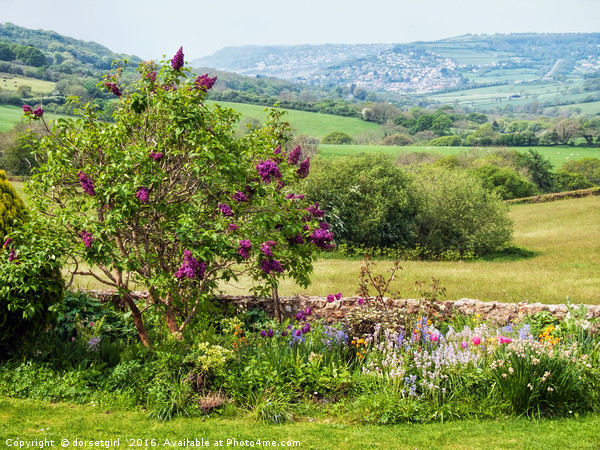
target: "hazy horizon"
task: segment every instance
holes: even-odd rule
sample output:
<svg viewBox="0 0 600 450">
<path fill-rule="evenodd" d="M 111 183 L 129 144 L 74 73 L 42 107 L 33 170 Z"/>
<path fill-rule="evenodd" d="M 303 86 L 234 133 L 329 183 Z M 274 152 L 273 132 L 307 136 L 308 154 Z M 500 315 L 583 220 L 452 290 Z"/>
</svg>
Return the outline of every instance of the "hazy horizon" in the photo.
<svg viewBox="0 0 600 450">
<path fill-rule="evenodd" d="M 583 33 L 600 32 L 600 0 L 571 0 L 568 5 L 558 0 L 506 0 L 502 3 L 490 0 L 457 0 L 451 4 L 445 0 L 430 0 L 416 3 L 407 1 L 371 0 L 368 5 L 359 0 L 308 0 L 292 2 L 269 0 L 255 0 L 251 5 L 241 0 L 222 0 L 218 3 L 192 0 L 174 0 L 166 4 L 158 0 L 130 0 L 113 7 L 98 0 L 79 2 L 68 0 L 56 0 L 51 3 L 40 0 L 28 0 L 26 9 L 12 0 L 0 0 L 0 23 L 10 22 L 18 26 L 52 31 L 80 40 L 97 42 L 115 52 L 139 56 L 144 59 L 160 59 L 165 54 L 169 59 L 181 45 L 188 61 L 210 55 L 225 47 L 252 45 L 289 45 L 401 43 L 439 40 L 467 34 L 552 33 Z"/>
</svg>

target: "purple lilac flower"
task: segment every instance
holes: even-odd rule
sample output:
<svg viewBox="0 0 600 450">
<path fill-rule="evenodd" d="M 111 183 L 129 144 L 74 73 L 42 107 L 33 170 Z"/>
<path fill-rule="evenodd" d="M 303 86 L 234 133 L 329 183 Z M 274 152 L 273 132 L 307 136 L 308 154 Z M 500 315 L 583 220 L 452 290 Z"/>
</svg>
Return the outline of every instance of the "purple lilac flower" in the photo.
<svg viewBox="0 0 600 450">
<path fill-rule="evenodd" d="M 291 244 L 302 244 L 305 242 L 303 236 L 299 233 L 292 238 L 288 238 L 287 241 Z"/>
<path fill-rule="evenodd" d="M 94 185 L 91 179 L 88 178 L 86 174 L 82 171 L 78 171 L 78 175 L 82 188 L 87 194 L 91 196 L 95 196 L 96 194 Z"/>
<path fill-rule="evenodd" d="M 298 162 L 301 155 L 301 149 L 299 145 L 297 147 L 292 150 L 288 157 L 288 163 L 291 165 L 296 165 Z"/>
<path fill-rule="evenodd" d="M 239 202 L 248 202 L 248 200 L 247 196 L 243 193 L 239 191 L 238 191 L 233 195 L 233 199 Z"/>
<path fill-rule="evenodd" d="M 116 83 L 110 82 L 105 82 L 104 85 L 107 89 L 110 93 L 111 92 L 118 97 L 120 97 L 122 94 Z"/>
<path fill-rule="evenodd" d="M 240 227 L 240 226 L 234 223 L 230 223 L 227 228 L 231 231 L 235 231 L 239 229 Z"/>
<path fill-rule="evenodd" d="M 252 245 L 250 241 L 248 240 L 240 240 L 239 243 L 238 254 L 243 257 L 241 258 L 247 259 L 250 257 L 249 253 L 251 249 Z"/>
<path fill-rule="evenodd" d="M 279 145 L 275 148 L 274 153 L 274 154 L 278 155 L 281 154 L 282 150 L 282 149 L 281 145 Z"/>
<path fill-rule="evenodd" d="M 295 198 L 295 194 L 291 193 L 290 193 L 286 195 L 285 199 L 293 199 Z"/>
<path fill-rule="evenodd" d="M 319 224 L 319 228 L 323 230 L 328 230 L 330 229 L 330 225 L 326 222 L 323 222 Z"/>
<path fill-rule="evenodd" d="M 336 246 L 331 242 L 333 239 L 333 234 L 327 230 L 317 229 L 313 231 L 310 237 L 311 241 L 319 248 L 325 250 L 331 250 Z"/>
<path fill-rule="evenodd" d="M 297 173 L 300 178 L 305 178 L 309 175 L 310 167 L 310 157 L 308 157 L 303 161 L 301 162 L 299 168 L 297 169 Z"/>
<path fill-rule="evenodd" d="M 184 54 L 181 46 L 180 48 L 174 56 L 172 60 L 171 61 L 172 68 L 177 71 L 181 69 L 184 65 Z"/>
<path fill-rule="evenodd" d="M 270 328 L 267 332 L 267 336 L 268 338 L 272 338 L 274 335 L 274 331 L 271 329 Z"/>
<path fill-rule="evenodd" d="M 160 161 L 163 157 L 165 155 L 161 152 L 154 152 L 154 151 L 149 154 L 149 156 L 150 158 L 156 161 Z"/>
<path fill-rule="evenodd" d="M 44 113 L 44 111 L 40 105 L 39 107 L 34 110 L 33 111 L 33 115 L 37 118 L 42 117 Z"/>
<path fill-rule="evenodd" d="M 277 260 L 263 260 L 260 264 L 261 269 L 265 274 L 269 274 L 273 272 L 283 273 L 283 269 L 281 263 Z"/>
<path fill-rule="evenodd" d="M 9 247 L 11 244 L 12 240 L 11 238 L 7 238 L 4 243 L 3 246 L 5 248 L 9 248 Z"/>
<path fill-rule="evenodd" d="M 15 250 L 13 249 L 11 249 L 11 251 L 9 255 L 9 262 L 14 262 L 12 261 L 17 260 L 17 258 L 15 254 Z"/>
<path fill-rule="evenodd" d="M 32 113 L 32 109 L 29 105 L 25 104 L 24 103 L 23 108 L 24 113 Z"/>
<path fill-rule="evenodd" d="M 85 230 L 84 230 L 80 232 L 80 236 L 82 239 L 85 247 L 89 249 L 91 247 L 93 240 L 93 234 Z"/>
<path fill-rule="evenodd" d="M 196 89 L 202 90 L 202 91 L 206 92 L 211 89 L 214 85 L 217 79 L 217 77 L 210 78 L 207 73 L 205 74 L 200 76 L 196 78 L 195 83 Z"/>
<path fill-rule="evenodd" d="M 325 213 L 324 211 L 319 209 L 319 203 L 315 202 L 313 206 L 311 206 L 306 209 L 310 214 L 310 215 L 315 218 L 319 218 L 324 217 Z"/>
<path fill-rule="evenodd" d="M 219 204 L 218 206 L 221 211 L 221 213 L 225 216 L 229 217 L 234 215 L 234 213 L 232 211 L 230 206 L 226 204 Z"/>
<path fill-rule="evenodd" d="M 149 202 L 149 189 L 145 187 L 140 187 L 142 188 L 139 188 L 136 194 L 136 196 L 142 203 L 146 203 Z"/>
<path fill-rule="evenodd" d="M 147 78 L 153 82 L 157 81 L 156 80 L 157 73 L 154 71 L 147 73 L 146 78 Z"/>
<path fill-rule="evenodd" d="M 204 278 L 206 267 L 206 263 L 197 261 L 190 250 L 184 250 L 184 261 L 183 263 L 175 274 L 175 277 L 181 280 L 186 277 L 190 279 L 200 278 L 198 279 Z"/>
<path fill-rule="evenodd" d="M 274 241 L 268 241 L 264 243 L 262 243 L 260 248 L 261 252 L 267 257 L 272 258 L 273 256 L 273 252 L 271 248 L 272 246 L 268 244 Z"/>
<path fill-rule="evenodd" d="M 281 178 L 281 173 L 275 161 L 269 159 L 261 162 L 256 166 L 256 168 L 263 182 L 268 183 L 272 182 L 272 178 Z"/>
</svg>

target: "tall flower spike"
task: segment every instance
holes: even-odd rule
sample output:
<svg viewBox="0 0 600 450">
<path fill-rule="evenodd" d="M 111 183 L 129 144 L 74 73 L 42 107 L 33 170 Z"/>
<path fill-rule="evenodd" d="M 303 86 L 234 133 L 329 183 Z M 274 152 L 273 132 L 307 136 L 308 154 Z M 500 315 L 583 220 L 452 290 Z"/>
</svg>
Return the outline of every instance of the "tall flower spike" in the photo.
<svg viewBox="0 0 600 450">
<path fill-rule="evenodd" d="M 184 65 L 184 56 L 183 51 L 181 46 L 180 48 L 174 56 L 172 60 L 171 61 L 172 68 L 175 70 L 180 70 Z"/>
</svg>

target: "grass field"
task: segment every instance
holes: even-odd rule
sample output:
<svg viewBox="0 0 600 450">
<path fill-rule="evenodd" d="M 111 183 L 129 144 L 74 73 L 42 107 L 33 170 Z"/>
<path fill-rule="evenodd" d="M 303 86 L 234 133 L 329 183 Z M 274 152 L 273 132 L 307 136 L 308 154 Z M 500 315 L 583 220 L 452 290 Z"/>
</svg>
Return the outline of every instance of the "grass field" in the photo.
<svg viewBox="0 0 600 450">
<path fill-rule="evenodd" d="M 32 95 L 35 96 L 52 93 L 56 88 L 56 83 L 38 79 L 1 73 L 0 76 L 0 89 L 9 91 L 10 92 L 16 92 L 19 86 L 28 86 L 32 88 Z"/>
<path fill-rule="evenodd" d="M 14 127 L 18 123 L 22 120 L 23 114 L 23 109 L 20 107 L 8 105 L 0 105 L 0 132 L 4 132 L 8 131 Z"/>
<path fill-rule="evenodd" d="M 572 449 L 598 448 L 597 430 L 600 425 L 600 415 L 590 415 L 578 418 L 555 420 L 499 419 L 495 421 L 457 421 L 446 423 L 420 424 L 406 424 L 390 426 L 366 426 L 332 421 L 325 416 L 279 426 L 253 422 L 243 417 L 226 418 L 212 417 L 179 418 L 166 422 L 154 421 L 141 412 L 109 410 L 100 406 L 77 406 L 63 403 L 51 404 L 37 401 L 0 398 L 0 443 L 6 448 L 22 442 L 25 449 L 28 441 L 48 442 L 47 448 L 79 448 L 83 445 L 73 445 L 74 441 L 105 441 L 105 447 L 122 449 L 136 447 L 197 448 L 196 440 L 208 442 L 210 447 L 250 447 L 249 443 L 238 445 L 244 441 L 252 441 L 253 448 L 263 448 L 265 444 L 257 445 L 257 441 L 268 441 L 267 447 L 276 446 L 306 449 L 413 449 L 417 448 L 456 449 L 545 449 L 549 448 Z M 167 441 L 183 441 L 181 445 L 165 445 Z M 238 441 L 237 446 L 232 442 L 228 445 L 227 439 Z M 50 440 L 54 440 L 55 447 L 48 447 Z M 113 445 L 109 447 L 106 441 L 112 441 Z"/>
<path fill-rule="evenodd" d="M 444 147 L 422 146 L 393 146 L 371 145 L 328 145 L 320 144 L 319 148 L 323 156 L 328 157 L 355 155 L 361 153 L 375 153 L 379 152 L 395 156 L 405 153 L 422 152 L 435 153 L 446 156 L 468 151 L 472 148 L 468 147 Z M 555 170 L 561 167 L 563 163 L 569 160 L 577 160 L 586 157 L 593 157 L 600 158 L 600 148 L 573 147 L 565 146 L 556 146 L 544 147 L 540 146 L 538 147 L 517 147 L 511 148 L 520 152 L 524 152 L 529 148 L 536 150 L 549 159 Z M 475 148 L 483 151 L 490 150 L 493 148 L 488 147 L 486 148 Z"/>
<path fill-rule="evenodd" d="M 351 136 L 355 136 L 369 130 L 376 130 L 381 126 L 375 123 L 363 121 L 357 118 L 344 117 L 340 116 L 293 110 L 286 110 L 285 120 L 289 121 L 293 129 L 299 134 L 304 134 L 321 139 L 327 134 L 333 131 L 341 131 Z M 267 115 L 265 106 L 226 102 L 218 102 L 219 104 L 233 109 L 238 112 L 244 117 L 251 117 L 263 122 L 266 120 Z"/>
</svg>

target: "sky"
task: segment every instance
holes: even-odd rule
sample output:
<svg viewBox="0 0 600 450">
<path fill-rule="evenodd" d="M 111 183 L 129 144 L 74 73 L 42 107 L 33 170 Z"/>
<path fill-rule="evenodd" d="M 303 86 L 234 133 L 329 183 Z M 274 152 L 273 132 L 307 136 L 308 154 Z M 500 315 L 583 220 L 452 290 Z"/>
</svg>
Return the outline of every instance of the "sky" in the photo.
<svg viewBox="0 0 600 450">
<path fill-rule="evenodd" d="M 600 32 L 600 0 L 297 0 L 293 1 L 283 0 L 123 0 L 119 2 L 104 0 L 0 0 L 0 23 L 8 22 L 28 28 L 49 30 L 84 41 L 94 41 L 118 53 L 132 54 L 147 59 L 171 58 L 179 47 L 183 46 L 187 61 L 211 54 L 226 46 L 319 44 L 332 43 L 403 43 L 421 40 L 436 40 L 460 35 L 529 32 Z"/>
</svg>

